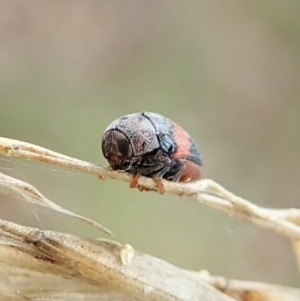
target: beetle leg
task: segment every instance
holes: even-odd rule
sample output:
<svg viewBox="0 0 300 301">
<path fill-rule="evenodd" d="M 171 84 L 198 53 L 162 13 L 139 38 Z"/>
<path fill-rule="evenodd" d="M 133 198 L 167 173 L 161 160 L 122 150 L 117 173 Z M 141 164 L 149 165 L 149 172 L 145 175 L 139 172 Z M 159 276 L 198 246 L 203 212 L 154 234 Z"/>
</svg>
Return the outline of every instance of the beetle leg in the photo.
<svg viewBox="0 0 300 301">
<path fill-rule="evenodd" d="M 140 191 L 142 192 L 143 191 L 149 191 L 149 189 L 148 188 L 144 186 L 139 184 L 138 182 L 141 175 L 142 174 L 137 173 L 137 174 L 133 176 L 132 181 L 130 183 L 130 188 L 136 188 Z"/>
<path fill-rule="evenodd" d="M 165 191 L 165 189 L 161 178 L 156 178 L 154 179 L 157 185 L 159 194 L 163 194 Z"/>
<path fill-rule="evenodd" d="M 179 161 L 171 162 L 173 163 L 168 171 L 164 174 L 163 178 L 164 178 L 170 181 L 177 182 L 178 182 L 182 173 L 185 168 L 186 164 L 185 161 L 181 160 L 177 160 Z"/>
<path fill-rule="evenodd" d="M 138 180 L 141 175 L 154 178 L 156 182 L 158 187 L 158 191 L 161 195 L 165 190 L 162 183 L 161 179 L 164 175 L 169 169 L 172 161 L 171 159 L 167 157 L 162 155 L 158 155 L 155 152 L 155 155 L 144 157 L 136 158 L 136 160 L 131 163 L 127 171 L 133 174 L 134 176 L 130 185 L 131 188 L 137 188 L 142 191 L 148 189 L 138 184 Z"/>
<path fill-rule="evenodd" d="M 140 173 L 136 173 L 138 174 L 134 175 L 130 184 L 130 188 L 138 188 L 138 181 L 141 175 Z"/>
<path fill-rule="evenodd" d="M 137 173 L 132 179 L 132 180 L 129 186 L 131 187 L 129 188 L 136 188 L 140 191 L 148 190 L 147 188 L 141 185 L 139 185 L 139 179 L 141 176 L 141 174 Z M 166 191 L 163 183 L 161 179 L 162 178 L 154 178 L 154 180 L 156 183 L 158 189 L 157 189 L 159 194 L 163 194 Z"/>
<path fill-rule="evenodd" d="M 135 168 L 136 168 L 136 172 L 148 177 L 161 178 L 163 177 L 165 173 L 169 170 L 171 162 L 171 159 L 168 158 L 164 156 L 154 156 L 152 157 L 148 157 L 143 159 Z"/>
<path fill-rule="evenodd" d="M 130 185 L 131 188 L 135 188 L 144 189 L 138 184 L 138 180 L 141 175 L 148 177 L 154 178 L 157 184 L 159 194 L 160 193 L 164 193 L 165 191 L 161 178 L 171 181 L 178 181 L 186 165 L 185 160 L 175 160 L 169 157 L 163 150 L 159 149 L 155 153 L 142 157 L 135 158 L 131 163 L 127 171 L 134 175 L 134 177 Z"/>
</svg>

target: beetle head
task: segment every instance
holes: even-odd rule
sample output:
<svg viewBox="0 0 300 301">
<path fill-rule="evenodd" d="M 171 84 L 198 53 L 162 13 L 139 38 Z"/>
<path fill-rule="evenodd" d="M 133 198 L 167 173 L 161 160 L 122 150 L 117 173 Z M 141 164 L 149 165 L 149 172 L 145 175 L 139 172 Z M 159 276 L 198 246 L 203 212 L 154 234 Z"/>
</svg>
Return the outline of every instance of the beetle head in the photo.
<svg viewBox="0 0 300 301">
<path fill-rule="evenodd" d="M 133 150 L 130 142 L 126 136 L 122 132 L 118 130 L 110 130 L 105 133 L 102 139 L 102 151 L 105 158 L 106 158 L 113 169 L 119 169 L 124 170 L 128 168 L 132 160 L 133 154 Z"/>
</svg>

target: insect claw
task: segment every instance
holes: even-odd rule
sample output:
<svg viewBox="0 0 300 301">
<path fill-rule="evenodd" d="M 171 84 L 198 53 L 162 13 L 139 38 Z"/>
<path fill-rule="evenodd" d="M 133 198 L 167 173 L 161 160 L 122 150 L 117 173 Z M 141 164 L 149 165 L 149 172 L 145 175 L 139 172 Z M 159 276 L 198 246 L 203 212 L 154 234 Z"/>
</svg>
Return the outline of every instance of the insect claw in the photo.
<svg viewBox="0 0 300 301">
<path fill-rule="evenodd" d="M 139 186 L 138 182 L 141 175 L 138 173 L 132 178 L 132 180 L 130 184 L 130 188 L 138 188 Z"/>
<path fill-rule="evenodd" d="M 165 191 L 165 189 L 161 178 L 157 178 L 156 180 L 155 178 L 155 181 L 157 185 L 159 194 L 163 194 Z"/>
</svg>

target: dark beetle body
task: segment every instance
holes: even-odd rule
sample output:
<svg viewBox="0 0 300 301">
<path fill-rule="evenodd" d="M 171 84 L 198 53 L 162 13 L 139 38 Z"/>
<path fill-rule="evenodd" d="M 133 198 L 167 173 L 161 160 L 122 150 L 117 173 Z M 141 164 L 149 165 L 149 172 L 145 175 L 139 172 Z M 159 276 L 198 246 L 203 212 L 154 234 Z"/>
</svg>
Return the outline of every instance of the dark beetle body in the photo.
<svg viewBox="0 0 300 301">
<path fill-rule="evenodd" d="M 113 122 L 106 129 L 102 139 L 102 151 L 105 157 L 109 162 L 112 168 L 126 171 L 134 175 L 139 174 L 149 177 L 158 178 L 163 178 L 172 181 L 178 181 L 182 182 L 195 181 L 201 179 L 201 167 L 202 163 L 197 146 L 192 138 L 178 125 L 165 117 L 154 113 L 146 112 L 124 115 Z"/>
</svg>

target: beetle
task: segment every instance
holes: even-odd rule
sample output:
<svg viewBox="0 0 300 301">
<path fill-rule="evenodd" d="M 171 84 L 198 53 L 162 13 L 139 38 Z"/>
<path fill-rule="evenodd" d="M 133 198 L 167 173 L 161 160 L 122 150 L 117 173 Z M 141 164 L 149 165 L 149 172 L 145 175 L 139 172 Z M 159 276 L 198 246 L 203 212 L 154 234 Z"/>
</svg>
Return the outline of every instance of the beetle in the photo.
<svg viewBox="0 0 300 301">
<path fill-rule="evenodd" d="M 164 116 L 155 113 L 147 112 L 140 112 L 127 115 L 121 117 L 112 122 L 106 129 L 102 138 L 102 151 L 104 156 L 114 170 L 123 170 L 135 176 L 130 187 L 138 187 L 137 182 L 140 175 L 156 179 L 158 184 L 159 192 L 163 194 L 164 190 L 161 180 L 161 178 L 171 181 L 178 182 L 183 182 L 196 181 L 201 179 L 202 169 L 202 160 L 197 145 L 190 135 L 177 124 Z"/>
</svg>

